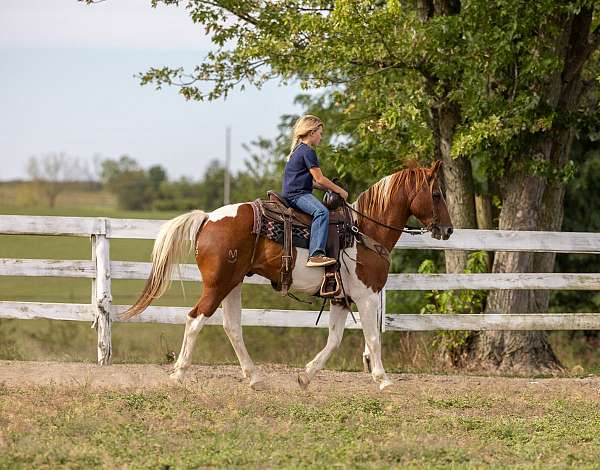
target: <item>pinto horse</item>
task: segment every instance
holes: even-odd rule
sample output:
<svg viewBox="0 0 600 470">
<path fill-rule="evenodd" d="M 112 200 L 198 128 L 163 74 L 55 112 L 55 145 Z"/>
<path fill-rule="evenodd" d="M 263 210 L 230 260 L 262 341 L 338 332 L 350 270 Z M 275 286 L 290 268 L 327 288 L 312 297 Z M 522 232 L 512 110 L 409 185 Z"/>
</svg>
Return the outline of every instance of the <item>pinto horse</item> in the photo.
<svg viewBox="0 0 600 470">
<path fill-rule="evenodd" d="M 258 238 L 252 233 L 254 212 L 249 202 L 224 206 L 210 213 L 197 210 L 181 215 L 165 223 L 161 228 L 153 248 L 151 273 L 139 298 L 122 316 L 126 319 L 143 312 L 155 298 L 160 297 L 169 286 L 174 266 L 183 260 L 191 246 L 195 246 L 195 257 L 204 285 L 201 297 L 188 314 L 181 350 L 171 375 L 173 379 L 182 380 L 191 362 L 192 351 L 198 334 L 205 322 L 222 303 L 223 310 L 223 326 L 239 360 L 244 377 L 248 379 L 253 389 L 264 388 L 265 379 L 251 359 L 244 344 L 241 325 L 241 287 L 244 277 L 249 273 L 256 273 L 276 283 L 279 279 L 282 253 L 282 246 L 266 238 Z M 372 377 L 382 390 L 392 384 L 382 366 L 380 336 L 377 322 L 378 294 L 386 283 L 390 263 L 389 254 L 397 242 L 410 215 L 414 215 L 431 233 L 435 239 L 447 239 L 453 230 L 444 198 L 438 183 L 438 171 L 442 163 L 437 161 L 429 168 L 408 168 L 385 177 L 363 192 L 351 207 L 357 215 L 355 223 L 360 233 L 376 244 L 357 243 L 342 252 L 343 261 L 340 272 L 345 293 L 357 305 L 366 344 L 372 363 Z M 342 298 L 332 300 L 329 318 L 329 335 L 326 345 L 298 376 L 298 384 L 305 389 L 340 343 L 349 310 L 348 304 Z M 313 294 L 319 291 L 324 268 L 306 267 L 308 249 L 294 248 L 291 290 Z"/>
</svg>

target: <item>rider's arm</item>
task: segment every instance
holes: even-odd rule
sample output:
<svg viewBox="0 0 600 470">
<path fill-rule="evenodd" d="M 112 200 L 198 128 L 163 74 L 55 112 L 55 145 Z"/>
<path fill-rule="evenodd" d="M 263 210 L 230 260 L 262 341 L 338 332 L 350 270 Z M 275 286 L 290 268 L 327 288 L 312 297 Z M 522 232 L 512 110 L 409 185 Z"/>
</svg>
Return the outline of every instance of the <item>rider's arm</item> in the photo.
<svg viewBox="0 0 600 470">
<path fill-rule="evenodd" d="M 325 187 L 318 183 L 313 179 L 313 187 L 319 190 L 325 191 L 328 189 Z"/>
<path fill-rule="evenodd" d="M 318 189 L 330 190 L 339 194 L 345 201 L 349 194 L 342 188 L 334 183 L 322 174 L 322 170 L 318 167 L 314 167 L 309 170 L 317 187 L 322 187 Z"/>
</svg>

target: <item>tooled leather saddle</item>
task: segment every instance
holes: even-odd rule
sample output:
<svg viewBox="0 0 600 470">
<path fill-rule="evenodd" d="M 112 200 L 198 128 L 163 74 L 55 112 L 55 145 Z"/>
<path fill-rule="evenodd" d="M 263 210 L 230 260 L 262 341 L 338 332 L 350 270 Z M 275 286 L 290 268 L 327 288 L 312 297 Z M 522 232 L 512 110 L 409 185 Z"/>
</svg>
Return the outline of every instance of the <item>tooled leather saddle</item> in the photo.
<svg viewBox="0 0 600 470">
<path fill-rule="evenodd" d="M 254 210 L 254 225 L 253 232 L 257 237 L 262 236 L 284 246 L 279 282 L 273 284 L 274 289 L 281 291 L 282 295 L 286 295 L 292 283 L 293 255 L 293 247 L 308 248 L 309 246 L 312 217 L 291 207 L 281 195 L 273 191 L 267 191 L 268 199 L 257 199 L 251 203 Z M 339 273 L 340 265 L 339 259 L 340 251 L 353 245 L 354 241 L 353 224 L 352 217 L 342 198 L 329 190 L 324 196 L 324 204 L 329 210 L 329 227 L 326 251 L 328 256 L 338 260 L 336 264 L 326 267 L 320 289 L 315 295 L 327 298 L 335 297 L 340 293 L 342 286 Z"/>
</svg>

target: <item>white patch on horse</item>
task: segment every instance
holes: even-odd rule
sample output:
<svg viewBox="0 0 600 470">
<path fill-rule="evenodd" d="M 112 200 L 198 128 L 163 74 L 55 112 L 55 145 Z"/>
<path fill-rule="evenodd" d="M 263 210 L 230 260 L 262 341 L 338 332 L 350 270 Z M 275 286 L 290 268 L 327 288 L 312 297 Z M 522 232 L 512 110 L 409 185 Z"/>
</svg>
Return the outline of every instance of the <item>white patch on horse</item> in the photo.
<svg viewBox="0 0 600 470">
<path fill-rule="evenodd" d="M 324 268 L 312 267 L 307 267 L 306 265 L 308 258 L 308 249 L 297 248 L 297 255 L 295 264 L 292 273 L 292 283 L 291 290 L 313 294 L 319 290 L 321 285 L 322 279 L 324 272 Z"/>
<path fill-rule="evenodd" d="M 209 216 L 208 221 L 215 222 L 224 218 L 229 217 L 234 217 L 237 215 L 238 209 L 243 203 L 238 203 L 236 204 L 232 204 L 221 207 L 213 211 L 208 214 Z"/>
<path fill-rule="evenodd" d="M 340 258 L 341 266 L 340 273 L 346 294 L 354 299 L 364 295 L 370 295 L 375 293 L 372 288 L 368 287 L 362 280 L 358 278 L 356 261 L 357 257 L 357 252 L 356 243 L 352 247 L 345 249 L 345 254 L 340 252 Z M 343 295 L 338 296 L 343 298 Z"/>
</svg>

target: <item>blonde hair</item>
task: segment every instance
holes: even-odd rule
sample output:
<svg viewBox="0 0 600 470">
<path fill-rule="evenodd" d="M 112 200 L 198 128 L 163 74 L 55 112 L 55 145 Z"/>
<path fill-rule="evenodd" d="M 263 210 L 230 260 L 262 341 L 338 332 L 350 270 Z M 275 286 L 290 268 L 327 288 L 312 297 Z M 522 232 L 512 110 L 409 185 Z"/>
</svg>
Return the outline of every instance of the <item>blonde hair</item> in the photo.
<svg viewBox="0 0 600 470">
<path fill-rule="evenodd" d="M 295 148 L 298 144 L 300 140 L 308 135 L 312 132 L 317 130 L 319 127 L 323 128 L 323 123 L 319 117 L 312 115 L 305 115 L 297 120 L 294 126 L 292 131 L 290 153 L 288 156 L 288 161 Z"/>
</svg>

